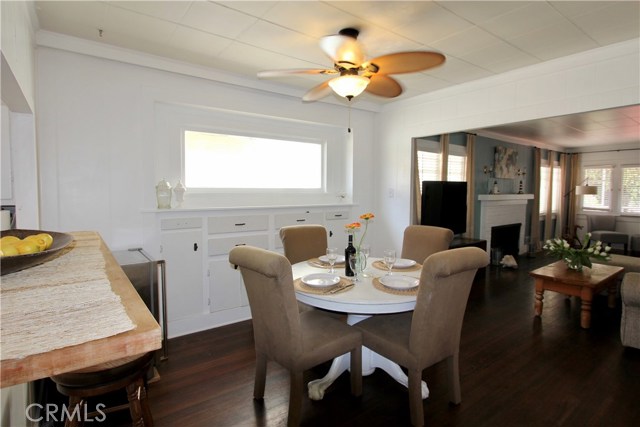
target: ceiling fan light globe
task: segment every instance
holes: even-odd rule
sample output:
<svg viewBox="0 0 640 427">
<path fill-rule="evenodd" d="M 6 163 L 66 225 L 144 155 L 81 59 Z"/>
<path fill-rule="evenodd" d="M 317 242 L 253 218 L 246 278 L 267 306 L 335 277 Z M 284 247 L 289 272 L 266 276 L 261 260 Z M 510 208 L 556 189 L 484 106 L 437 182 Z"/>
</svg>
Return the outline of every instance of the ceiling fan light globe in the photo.
<svg viewBox="0 0 640 427">
<path fill-rule="evenodd" d="M 369 83 L 369 78 L 357 75 L 346 75 L 333 79 L 328 82 L 333 91 L 340 96 L 350 99 L 351 98 L 359 95 L 364 91 Z"/>
</svg>

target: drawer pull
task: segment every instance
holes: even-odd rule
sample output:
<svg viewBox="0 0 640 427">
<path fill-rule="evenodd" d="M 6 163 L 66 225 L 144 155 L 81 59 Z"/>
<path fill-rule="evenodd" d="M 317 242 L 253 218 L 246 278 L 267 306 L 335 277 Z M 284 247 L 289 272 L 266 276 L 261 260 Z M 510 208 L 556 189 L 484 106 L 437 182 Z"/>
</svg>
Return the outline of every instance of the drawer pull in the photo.
<svg viewBox="0 0 640 427">
<path fill-rule="evenodd" d="M 307 220 L 305 219 L 297 219 L 296 222 L 304 222 Z"/>
<path fill-rule="evenodd" d="M 334 217 L 337 218 L 338 218 L 342 217 L 342 214 L 334 214 Z"/>
<path fill-rule="evenodd" d="M 236 247 L 240 246 L 244 246 L 247 244 L 243 243 L 239 243 L 234 245 Z"/>
<path fill-rule="evenodd" d="M 193 248 L 194 251 L 197 251 L 198 249 L 198 244 L 196 243 L 194 243 Z"/>
<path fill-rule="evenodd" d="M 236 223 L 235 226 L 244 226 L 247 224 L 245 223 Z"/>
</svg>

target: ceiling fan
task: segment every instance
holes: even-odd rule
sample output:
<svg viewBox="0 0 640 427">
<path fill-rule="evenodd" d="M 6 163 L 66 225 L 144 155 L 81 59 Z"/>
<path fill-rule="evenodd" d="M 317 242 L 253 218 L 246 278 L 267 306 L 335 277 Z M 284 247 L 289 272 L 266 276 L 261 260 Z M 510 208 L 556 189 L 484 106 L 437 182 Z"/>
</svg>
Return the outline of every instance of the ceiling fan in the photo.
<svg viewBox="0 0 640 427">
<path fill-rule="evenodd" d="M 383 97 L 392 98 L 400 95 L 403 90 L 399 82 L 388 75 L 393 74 L 400 74 L 421 71 L 440 65 L 445 61 L 445 56 L 437 52 L 421 51 L 398 52 L 385 55 L 365 61 L 362 45 L 357 39 L 360 30 L 353 28 L 344 28 L 338 34 L 323 37 L 320 41 L 320 48 L 335 62 L 332 69 L 304 69 L 270 70 L 258 72 L 258 77 L 262 78 L 277 77 L 293 74 L 323 74 L 330 75 L 335 77 L 314 87 L 303 96 L 303 101 L 316 101 L 330 94 L 332 90 L 339 95 L 349 100 L 365 91 Z"/>
</svg>

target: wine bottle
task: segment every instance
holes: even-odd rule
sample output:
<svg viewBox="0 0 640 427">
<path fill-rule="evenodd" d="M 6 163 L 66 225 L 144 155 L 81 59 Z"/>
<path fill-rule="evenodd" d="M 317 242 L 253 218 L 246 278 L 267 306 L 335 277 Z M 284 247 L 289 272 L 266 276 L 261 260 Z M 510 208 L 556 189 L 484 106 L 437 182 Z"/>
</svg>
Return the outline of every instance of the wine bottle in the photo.
<svg viewBox="0 0 640 427">
<path fill-rule="evenodd" d="M 349 233 L 348 240 L 348 245 L 345 250 L 345 275 L 349 277 L 350 277 L 354 276 L 354 272 L 352 270 L 350 266 L 349 259 L 350 256 L 356 254 L 356 250 L 354 246 L 353 245 L 353 235 Z"/>
</svg>

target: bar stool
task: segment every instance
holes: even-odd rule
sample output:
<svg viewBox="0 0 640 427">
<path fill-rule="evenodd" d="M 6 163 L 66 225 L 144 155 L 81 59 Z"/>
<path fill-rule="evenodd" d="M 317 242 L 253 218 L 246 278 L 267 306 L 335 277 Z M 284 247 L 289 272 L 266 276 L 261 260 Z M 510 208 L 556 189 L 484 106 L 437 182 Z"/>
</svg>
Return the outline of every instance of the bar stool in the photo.
<svg viewBox="0 0 640 427">
<path fill-rule="evenodd" d="M 146 376 L 154 356 L 154 352 L 150 352 L 143 355 L 138 355 L 50 377 L 56 384 L 57 390 L 64 395 L 69 397 L 69 405 L 68 410 L 69 418 L 65 420 L 65 427 L 71 427 L 82 426 L 86 415 L 81 406 L 85 398 L 99 396 L 126 388 L 128 405 L 102 410 L 102 413 L 110 412 L 128 407 L 132 418 L 132 427 L 153 427 L 153 421 L 147 400 L 146 385 Z"/>
</svg>

